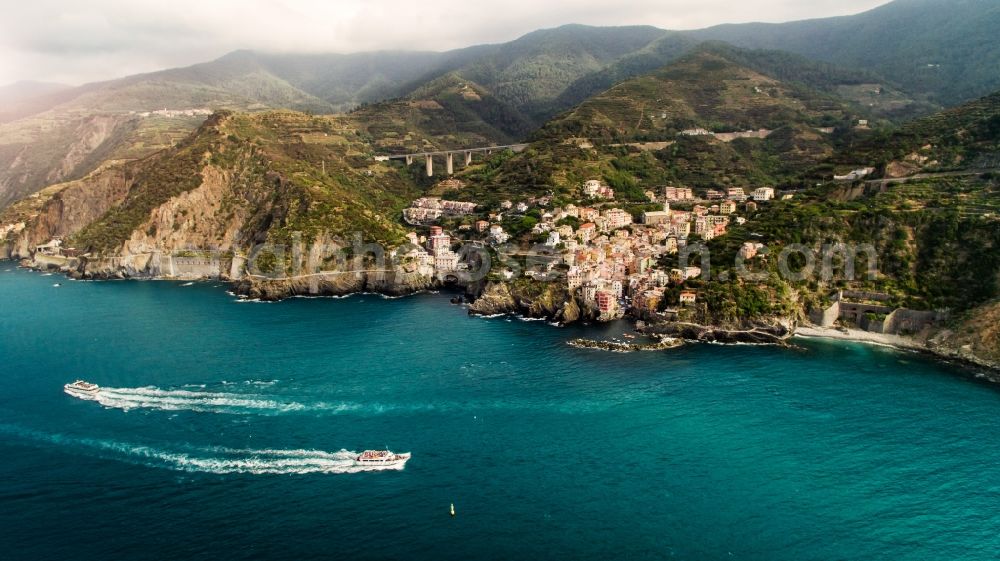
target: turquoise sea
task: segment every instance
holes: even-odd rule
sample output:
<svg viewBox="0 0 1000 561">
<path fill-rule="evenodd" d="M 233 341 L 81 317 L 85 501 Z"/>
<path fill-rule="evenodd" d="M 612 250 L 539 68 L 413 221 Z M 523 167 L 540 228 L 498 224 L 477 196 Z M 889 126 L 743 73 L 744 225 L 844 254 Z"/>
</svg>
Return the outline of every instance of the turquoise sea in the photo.
<svg viewBox="0 0 1000 561">
<path fill-rule="evenodd" d="M 442 293 L 392 300 L 366 294 L 344 299 L 299 299 L 273 304 L 239 302 L 217 283 L 79 282 L 16 270 L 7 262 L 0 265 L 0 559 L 413 559 L 970 560 L 996 559 L 1000 550 L 1000 388 L 978 382 L 958 367 L 887 349 L 839 342 L 798 341 L 798 348 L 692 345 L 667 351 L 624 354 L 570 348 L 565 341 L 580 336 L 611 337 L 627 325 L 561 328 L 510 318 L 471 318 Z M 356 472 L 349 467 L 348 452 L 385 447 L 414 453 L 404 471 Z M 110 388 L 101 403 L 70 398 L 61 387 L 78 377 Z"/>
</svg>

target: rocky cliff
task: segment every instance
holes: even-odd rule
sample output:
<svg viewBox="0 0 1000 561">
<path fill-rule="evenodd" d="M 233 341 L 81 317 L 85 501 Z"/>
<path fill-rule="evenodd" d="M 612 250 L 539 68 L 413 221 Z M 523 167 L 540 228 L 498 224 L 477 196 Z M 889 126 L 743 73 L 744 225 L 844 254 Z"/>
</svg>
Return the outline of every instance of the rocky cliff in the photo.
<svg viewBox="0 0 1000 561">
<path fill-rule="evenodd" d="M 54 238 L 66 238 L 71 237 L 96 220 L 110 209 L 124 200 L 129 188 L 129 183 L 124 166 L 114 165 L 96 171 L 82 179 L 66 183 L 54 185 L 8 209 L 0 218 L 0 224 L 6 223 L 10 226 L 21 224 L 25 226 L 6 236 L 6 243 L 0 244 L 6 246 L 8 258 L 29 259 L 37 246 L 48 242 Z"/>
<path fill-rule="evenodd" d="M 663 337 L 670 337 L 694 341 L 726 343 L 771 344 L 781 344 L 794 333 L 794 324 L 790 321 L 783 318 L 775 318 L 771 321 L 749 322 L 741 326 L 730 326 L 726 327 L 683 322 L 664 322 L 648 324 L 641 330 L 645 333 Z"/>
<path fill-rule="evenodd" d="M 939 331 L 928 339 L 927 346 L 930 351 L 941 356 L 971 363 L 992 370 L 984 375 L 992 381 L 1000 383 L 1000 301 L 994 300 L 963 315 L 946 328 Z"/>
<path fill-rule="evenodd" d="M 391 296 L 402 296 L 441 287 L 440 282 L 433 277 L 400 271 L 391 273 L 368 271 L 319 274 L 315 276 L 285 279 L 272 279 L 253 277 L 246 277 L 234 282 L 234 292 L 251 299 L 271 301 L 297 296 L 341 296 L 359 293 L 376 293 Z"/>
<path fill-rule="evenodd" d="M 134 141 L 133 136 L 140 125 L 140 119 L 124 115 L 104 114 L 62 120 L 52 119 L 27 120 L 0 125 L 0 209 L 10 203 L 50 185 L 77 178 L 94 170 L 125 145 Z M 151 152 L 158 147 L 146 148 L 145 153 Z"/>
<path fill-rule="evenodd" d="M 141 160 L 107 166 L 80 180 L 54 186 L 7 209 L 0 218 L 0 256 L 27 259 L 31 265 L 36 247 L 58 237 L 82 255 L 71 273 L 86 278 L 174 277 L 193 278 L 208 276 L 237 280 L 245 278 L 247 257 L 260 245 L 276 248 L 268 257 L 268 275 L 259 275 L 238 285 L 249 295 L 270 298 L 300 294 L 341 294 L 365 289 L 398 295 L 431 287 L 437 281 L 413 271 L 367 271 L 357 274 L 304 279 L 294 276 L 306 265 L 313 272 L 324 270 L 353 237 L 391 249 L 405 238 L 395 215 L 415 193 L 413 185 L 395 169 L 362 156 L 373 151 L 348 121 L 336 117 L 320 118 L 287 111 L 246 115 L 221 112 L 208 119 L 198 130 L 172 148 Z M 296 244 L 319 262 L 298 263 L 292 253 Z"/>
<path fill-rule="evenodd" d="M 579 321 L 589 320 L 593 321 L 615 319 L 611 317 L 602 318 L 598 310 L 585 306 L 560 283 L 536 281 L 528 279 L 518 279 L 507 282 L 499 281 L 488 281 L 469 308 L 470 314 L 490 316 L 505 314 L 514 314 L 532 318 L 542 318 L 567 324 Z"/>
</svg>

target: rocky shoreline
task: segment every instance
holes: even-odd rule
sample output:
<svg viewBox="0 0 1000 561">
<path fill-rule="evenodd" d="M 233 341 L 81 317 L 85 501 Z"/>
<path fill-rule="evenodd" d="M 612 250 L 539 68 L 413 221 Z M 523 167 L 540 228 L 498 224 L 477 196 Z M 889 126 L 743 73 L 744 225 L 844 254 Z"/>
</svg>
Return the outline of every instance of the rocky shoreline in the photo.
<svg viewBox="0 0 1000 561">
<path fill-rule="evenodd" d="M 914 351 L 945 362 L 956 362 L 973 373 L 973 377 L 1000 384 L 1000 363 L 977 356 L 968 349 L 955 348 L 946 344 L 939 336 L 926 339 L 873 333 L 859 330 L 798 326 L 793 335 L 797 337 L 837 340 L 878 345 L 900 350 Z"/>
<path fill-rule="evenodd" d="M 553 284 L 519 284 L 515 282 L 446 283 L 438 279 L 403 272 L 398 274 L 365 272 L 337 275 L 318 275 L 296 279 L 228 278 L 225 274 L 214 277 L 183 278 L 146 274 L 126 274 L 120 270 L 112 274 L 109 270 L 91 274 L 82 267 L 71 269 L 63 267 L 57 271 L 75 280 L 214 280 L 229 283 L 233 294 L 246 299 L 272 302 L 295 297 L 341 297 L 357 294 L 378 294 L 388 297 L 401 297 L 451 287 L 464 290 L 461 302 L 469 304 L 468 315 L 490 316 L 511 315 L 566 325 L 579 321 L 605 322 L 623 318 L 622 314 L 606 317 L 594 309 L 584 306 L 566 290 Z M 773 318 L 771 322 L 732 327 L 681 322 L 637 322 L 637 332 L 663 340 L 650 345 L 594 341 L 579 339 L 572 342 L 572 346 L 622 352 L 671 348 L 677 345 L 661 341 L 681 341 L 728 344 L 787 345 L 789 339 L 796 336 L 833 339 L 882 345 L 903 350 L 917 351 L 939 360 L 958 363 L 974 372 L 974 378 L 1000 384 L 1000 363 L 978 356 L 969 349 L 949 345 L 944 337 L 920 339 L 847 330 L 827 329 L 798 325 L 788 318 Z M 31 261 L 19 260 L 20 267 L 37 271 L 57 272 Z"/>
<path fill-rule="evenodd" d="M 539 284 L 491 281 L 484 284 L 468 285 L 467 291 L 472 301 L 469 307 L 469 314 L 482 316 L 517 315 L 567 324 L 583 320 L 598 320 L 599 314 L 581 305 L 565 288 L 557 286 L 553 283 Z"/>
<path fill-rule="evenodd" d="M 636 330 L 648 335 L 662 337 L 669 337 L 696 342 L 704 342 L 730 344 L 759 344 L 784 345 L 793 332 L 794 326 L 786 320 L 778 320 L 771 324 L 758 324 L 737 328 L 728 328 L 720 326 L 704 325 L 685 322 L 669 322 L 646 324 L 639 326 Z"/>
<path fill-rule="evenodd" d="M 408 274 L 373 274 L 365 272 L 339 275 L 321 275 L 297 279 L 273 279 L 247 278 L 231 281 L 234 293 L 246 298 L 267 301 L 275 301 L 298 296 L 346 296 L 358 293 L 375 293 L 391 297 L 399 297 L 442 288 L 445 284 L 436 279 Z"/>
<path fill-rule="evenodd" d="M 567 342 L 568 345 L 577 348 L 602 350 L 606 351 L 617 352 L 655 351 L 676 348 L 684 345 L 685 341 L 678 339 L 668 338 L 664 338 L 657 342 L 649 343 L 628 343 L 609 341 L 602 341 L 580 338 Z"/>
</svg>

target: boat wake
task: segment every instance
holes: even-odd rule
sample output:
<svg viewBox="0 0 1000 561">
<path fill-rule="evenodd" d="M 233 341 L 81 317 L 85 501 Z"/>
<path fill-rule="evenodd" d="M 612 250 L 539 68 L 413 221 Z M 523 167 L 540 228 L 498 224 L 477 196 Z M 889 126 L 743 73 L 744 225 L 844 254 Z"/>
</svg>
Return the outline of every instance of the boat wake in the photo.
<svg viewBox="0 0 1000 561">
<path fill-rule="evenodd" d="M 343 401 L 317 401 L 303 402 L 271 395 L 252 393 L 201 391 L 186 389 L 163 389 L 151 387 L 127 388 L 103 387 L 94 395 L 73 395 L 82 400 L 94 401 L 105 407 L 124 410 L 143 409 L 166 411 L 189 411 L 201 413 L 212 413 L 244 415 L 276 415 L 300 413 L 309 413 L 323 415 L 354 414 L 382 414 L 397 411 L 433 411 L 441 407 L 434 404 L 414 404 L 400 405 Z M 248 382 L 257 387 L 265 387 L 273 382 Z"/>
<path fill-rule="evenodd" d="M 153 409 L 171 411 L 186 410 L 200 412 L 244 413 L 251 414 L 275 414 L 309 410 L 314 407 L 296 401 L 275 399 L 267 396 L 240 393 L 179 390 L 166 390 L 153 387 L 141 388 L 103 388 L 91 399 L 106 407 L 125 410 L 136 409 Z"/>
<path fill-rule="evenodd" d="M 343 474 L 373 471 L 402 470 L 404 465 L 355 465 L 355 459 L 359 453 L 342 449 L 336 452 L 302 449 L 237 449 L 221 447 L 180 447 L 174 450 L 144 445 L 108 440 L 76 437 L 55 433 L 47 433 L 10 425 L 0 425 L 0 431 L 37 444 L 65 447 L 100 457 L 122 461 L 136 465 L 193 473 L 275 475 L 300 474 Z"/>
<path fill-rule="evenodd" d="M 588 400 L 573 400 L 556 405 L 545 401 L 523 400 L 486 400 L 397 403 L 345 401 L 329 401 L 293 398 L 257 393 L 274 382 L 243 382 L 257 389 L 244 392 L 203 390 L 203 386 L 184 386 L 180 389 L 163 389 L 151 386 L 134 388 L 101 387 L 97 394 L 70 394 L 75 398 L 95 402 L 105 407 L 123 410 L 189 411 L 199 413 L 272 416 L 290 414 L 306 414 L 320 416 L 349 415 L 365 416 L 424 413 L 446 413 L 488 411 L 506 411 L 526 409 L 546 409 L 568 414 L 585 413 L 608 408 L 608 402 Z M 223 383 L 230 386 L 237 383 Z"/>
<path fill-rule="evenodd" d="M 317 450 L 276 450 L 272 449 L 258 450 L 204 449 L 193 452 L 166 451 L 148 447 L 114 443 L 118 451 L 129 457 L 152 460 L 154 467 L 164 467 L 181 471 L 220 474 L 230 474 L 239 473 L 260 475 L 305 474 L 326 474 L 355 473 L 367 471 L 401 470 L 403 465 L 376 466 L 355 464 L 356 452 L 344 450 L 329 452 Z"/>
</svg>

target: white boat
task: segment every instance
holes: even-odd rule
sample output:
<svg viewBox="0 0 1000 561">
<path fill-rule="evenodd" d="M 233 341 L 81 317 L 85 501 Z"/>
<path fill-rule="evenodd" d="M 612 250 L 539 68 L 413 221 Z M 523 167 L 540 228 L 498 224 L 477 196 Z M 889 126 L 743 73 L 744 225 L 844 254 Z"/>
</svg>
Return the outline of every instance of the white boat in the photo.
<svg viewBox="0 0 1000 561">
<path fill-rule="evenodd" d="M 397 454 L 387 450 L 367 450 L 359 454 L 355 459 L 355 466 L 386 467 L 403 467 L 410 458 L 412 453 L 401 453 Z"/>
<path fill-rule="evenodd" d="M 83 399 L 95 399 L 100 390 L 98 385 L 81 380 L 78 380 L 72 383 L 64 385 L 64 391 L 69 395 Z"/>
</svg>

